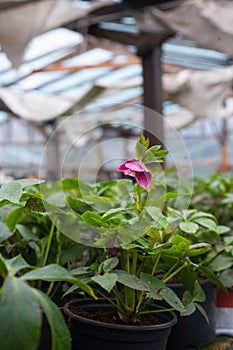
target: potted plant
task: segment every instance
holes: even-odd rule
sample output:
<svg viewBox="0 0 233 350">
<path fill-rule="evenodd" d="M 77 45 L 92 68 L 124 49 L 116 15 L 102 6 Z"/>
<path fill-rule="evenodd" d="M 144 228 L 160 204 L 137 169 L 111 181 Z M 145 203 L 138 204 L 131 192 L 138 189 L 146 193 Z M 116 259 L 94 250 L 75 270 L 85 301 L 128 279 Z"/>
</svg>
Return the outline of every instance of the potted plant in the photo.
<svg viewBox="0 0 233 350">
<path fill-rule="evenodd" d="M 227 225 L 230 229 L 222 233 L 220 238 L 216 242 L 216 237 L 212 236 L 212 251 L 209 255 L 208 261 L 209 267 L 219 275 L 220 279 L 225 285 L 227 289 L 225 292 L 220 289 L 217 290 L 216 305 L 216 329 L 217 333 L 224 333 L 233 334 L 233 326 L 232 322 L 233 312 L 233 244 L 233 223 L 232 219 L 233 215 L 233 176 L 229 173 L 224 174 L 220 173 L 216 173 L 207 178 L 197 177 L 195 178 L 193 196 L 191 203 L 191 207 L 195 207 L 201 210 L 205 210 L 216 216 L 220 224 Z"/>
<path fill-rule="evenodd" d="M 216 218 L 213 214 L 195 209 L 177 210 L 171 208 L 167 208 L 170 215 L 170 220 L 179 231 L 180 235 L 187 239 L 194 244 L 208 243 L 211 248 L 203 254 L 192 258 L 192 263 L 197 263 L 196 269 L 192 269 L 192 271 L 188 268 L 181 271 L 181 273 L 177 274 L 172 282 L 172 288 L 180 295 L 184 287 L 189 290 L 191 281 L 190 280 L 190 274 L 199 275 L 197 276 L 206 295 L 206 299 L 202 305 L 208 316 L 209 322 L 207 323 L 203 320 L 197 312 L 187 319 L 183 318 L 179 318 L 178 322 L 173 329 L 169 342 L 169 348 L 174 349 L 182 347 L 189 347 L 193 346 L 200 347 L 206 346 L 214 341 L 216 337 L 216 305 L 216 293 L 217 289 L 224 291 L 226 290 L 226 285 L 224 281 L 220 279 L 217 269 L 215 268 L 212 260 L 216 254 L 218 247 L 222 241 L 224 235 L 228 233 L 230 229 L 222 225 L 218 225 Z M 173 267 L 176 262 L 173 257 L 165 259 L 162 263 L 163 269 L 168 270 Z M 186 339 L 180 340 L 185 328 Z"/>
<path fill-rule="evenodd" d="M 179 298 L 172 289 L 166 284 L 188 266 L 190 270 L 197 268 L 199 262 L 192 263 L 192 258 L 201 255 L 210 249 L 209 244 L 202 243 L 194 244 L 186 238 L 181 236 L 172 225 L 167 212 L 163 213 L 163 207 L 170 198 L 174 198 L 178 194 L 165 192 L 157 194 L 157 189 L 152 180 L 152 173 L 155 167 L 155 163 L 160 162 L 167 153 L 156 146 L 149 147 L 149 141 L 141 134 L 136 146 L 136 158 L 125 162 L 119 166 L 118 170 L 128 176 L 132 176 L 135 182 L 128 179 L 112 180 L 91 185 L 76 178 L 77 190 L 62 196 L 64 181 L 63 179 L 55 192 L 62 198 L 58 211 L 53 208 L 56 204 L 49 190 L 47 183 L 40 187 L 47 211 L 52 211 L 59 229 L 71 238 L 89 246 L 89 261 L 84 267 L 73 270 L 72 274 L 83 278 L 93 289 L 96 295 L 103 297 L 98 302 L 84 298 L 66 304 L 64 310 L 70 326 L 73 340 L 73 348 L 89 350 L 98 345 L 104 350 L 110 347 L 114 349 L 127 349 L 133 347 L 137 349 L 165 349 L 169 333 L 177 318 L 170 312 L 176 310 L 182 315 L 191 315 L 197 307 L 206 317 L 204 310 L 199 303 L 204 301 L 205 295 L 199 283 L 197 274 L 191 274 L 191 287 Z M 159 276 L 161 262 L 167 255 L 179 262 L 174 268 Z M 166 308 L 158 304 L 162 299 L 170 305 Z"/>
<path fill-rule="evenodd" d="M 71 349 L 71 342 L 68 328 L 63 315 L 59 306 L 53 302 L 50 295 L 55 283 L 65 283 L 69 285 L 75 285 L 84 290 L 95 298 L 94 294 L 89 286 L 69 273 L 67 269 L 59 264 L 58 253 L 55 254 L 55 260 L 51 263 L 52 258 L 51 249 L 54 231 L 54 225 L 49 224 L 48 218 L 44 211 L 37 187 L 39 181 L 22 179 L 8 183 L 2 186 L 0 190 L 1 220 L 0 225 L 0 319 L 1 324 L 0 335 L 1 350 L 18 349 L 32 350 Z"/>
<path fill-rule="evenodd" d="M 70 335 L 62 313 L 57 305 L 44 293 L 33 286 L 33 281 L 64 281 L 77 286 L 94 297 L 94 295 L 90 287 L 83 282 L 75 278 L 64 268 L 55 264 L 48 265 L 42 268 L 36 268 L 30 265 L 19 255 L 11 259 L 5 259 L 0 255 L 0 277 L 1 281 L 0 290 L 0 315 L 1 327 L 0 331 L 1 347 L 2 350 L 16 349 L 26 349 L 30 350 L 35 349 L 71 349 Z M 43 339 L 42 326 L 43 317 L 46 318 L 50 328 L 51 339 L 51 343 L 47 343 L 48 339 Z"/>
<path fill-rule="evenodd" d="M 52 220 L 48 212 L 47 213 L 42 202 L 39 185 L 44 181 L 33 179 L 21 179 L 4 184 L 0 189 L 0 252 L 4 258 L 10 259 L 20 254 L 29 264 L 38 267 L 43 267 L 48 264 L 55 263 L 70 269 L 80 263 L 81 257 L 85 258 L 86 247 L 79 244 L 61 233 Z M 61 304 L 65 301 L 61 297 L 66 287 L 66 283 L 61 282 L 48 283 L 37 281 L 36 286 L 48 294 L 57 303 Z M 50 192 L 54 194 L 53 187 Z"/>
</svg>

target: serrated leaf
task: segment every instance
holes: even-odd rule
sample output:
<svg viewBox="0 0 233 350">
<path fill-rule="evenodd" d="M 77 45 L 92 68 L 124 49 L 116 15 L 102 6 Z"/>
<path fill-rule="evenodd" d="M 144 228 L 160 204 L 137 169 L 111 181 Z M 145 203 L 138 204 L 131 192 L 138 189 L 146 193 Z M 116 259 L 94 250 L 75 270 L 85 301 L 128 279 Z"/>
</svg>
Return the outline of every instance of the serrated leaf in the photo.
<svg viewBox="0 0 233 350">
<path fill-rule="evenodd" d="M 115 268 L 118 264 L 119 263 L 119 259 L 115 257 L 111 257 L 113 258 L 110 258 L 104 261 L 103 266 L 104 273 L 105 272 L 109 272 Z"/>
<path fill-rule="evenodd" d="M 162 296 L 159 294 L 159 290 L 163 287 L 165 286 L 163 282 L 154 276 L 152 276 L 146 273 L 141 273 L 140 276 L 141 280 L 145 282 L 149 287 L 150 291 L 150 295 L 153 299 L 158 300 L 162 300 Z"/>
<path fill-rule="evenodd" d="M 165 286 L 166 287 L 161 288 L 161 289 L 159 292 L 159 293 L 166 302 L 176 310 L 182 313 L 184 310 L 184 306 L 181 301 L 178 297 L 173 290 Z"/>
<path fill-rule="evenodd" d="M 109 293 L 116 284 L 117 280 L 118 282 L 118 278 L 117 274 L 113 273 L 109 273 L 109 274 L 93 276 L 93 277 L 90 279 L 94 281 L 107 291 Z"/>
<path fill-rule="evenodd" d="M 149 291 L 150 289 L 149 287 L 144 281 L 133 275 L 124 271 L 115 270 L 116 275 L 117 273 L 118 278 L 118 282 L 128 287 L 136 290 L 145 291 Z"/>
<path fill-rule="evenodd" d="M 183 312 L 182 311 L 182 316 L 188 316 L 192 314 L 195 310 L 196 309 L 191 294 L 187 291 L 185 291 L 182 297 L 182 302 L 185 308 Z"/>
</svg>

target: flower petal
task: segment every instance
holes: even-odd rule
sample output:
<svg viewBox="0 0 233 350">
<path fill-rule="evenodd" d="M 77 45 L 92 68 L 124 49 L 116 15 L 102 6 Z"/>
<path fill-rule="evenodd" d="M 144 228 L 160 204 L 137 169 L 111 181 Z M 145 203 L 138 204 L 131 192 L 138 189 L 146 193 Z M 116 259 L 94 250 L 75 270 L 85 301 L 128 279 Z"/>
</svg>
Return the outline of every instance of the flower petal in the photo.
<svg viewBox="0 0 233 350">
<path fill-rule="evenodd" d="M 138 184 L 142 187 L 146 189 L 150 187 L 152 180 L 152 174 L 149 172 L 140 172 L 136 173 L 136 174 L 135 178 Z"/>
<path fill-rule="evenodd" d="M 137 160 L 130 160 L 125 162 L 125 167 L 138 172 L 145 172 L 143 171 L 149 172 L 148 168 L 146 167 L 144 163 Z"/>
<path fill-rule="evenodd" d="M 125 164 L 127 162 L 125 162 L 121 164 L 120 164 L 117 169 L 117 171 L 125 171 L 127 168 L 126 169 Z"/>
</svg>

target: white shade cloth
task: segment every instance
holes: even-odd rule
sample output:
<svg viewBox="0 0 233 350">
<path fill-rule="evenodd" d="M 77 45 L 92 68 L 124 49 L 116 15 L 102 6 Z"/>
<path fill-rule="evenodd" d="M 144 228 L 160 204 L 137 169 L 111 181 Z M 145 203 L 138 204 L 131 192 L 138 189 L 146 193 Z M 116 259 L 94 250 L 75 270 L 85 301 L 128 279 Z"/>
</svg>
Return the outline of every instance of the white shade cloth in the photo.
<svg viewBox="0 0 233 350">
<path fill-rule="evenodd" d="M 185 39 L 196 41 L 201 47 L 207 48 L 219 51 L 233 57 L 233 0 L 189 0 L 182 3 L 181 5 L 169 10 L 163 11 L 154 6 L 146 8 L 142 16 L 138 17 L 138 26 L 142 32 L 157 33 L 175 33 L 177 32 L 182 33 Z"/>
<path fill-rule="evenodd" d="M 178 103 L 182 106 L 191 110 L 196 118 L 206 118 L 227 117 L 233 114 L 232 108 L 224 108 L 224 102 L 228 92 L 232 89 L 233 79 L 233 66 L 220 68 L 204 71 L 184 70 L 174 74 L 163 74 L 162 80 L 163 88 L 169 99 Z"/>
<path fill-rule="evenodd" d="M 14 1 L 14 2 L 9 1 L 9 8 L 3 9 L 1 11 L 1 5 L 6 4 L 6 0 L 0 0 L 0 43 L 1 49 L 5 52 L 15 68 L 18 68 L 22 61 L 25 50 L 30 41 L 36 36 L 40 34 L 68 23 L 80 19 L 84 20 L 90 12 L 97 8 L 112 2 L 108 1 L 95 1 L 88 5 L 83 6 L 83 2 L 79 1 L 63 0 L 57 0 L 35 1 L 15 6 L 17 3 L 24 2 L 23 0 Z"/>
</svg>

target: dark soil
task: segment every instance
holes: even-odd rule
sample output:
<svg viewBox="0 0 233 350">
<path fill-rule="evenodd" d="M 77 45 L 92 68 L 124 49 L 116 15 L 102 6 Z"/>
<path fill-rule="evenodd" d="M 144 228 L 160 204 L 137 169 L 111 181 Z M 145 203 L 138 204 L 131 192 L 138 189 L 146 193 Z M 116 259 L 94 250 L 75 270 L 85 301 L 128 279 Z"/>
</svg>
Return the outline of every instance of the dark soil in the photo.
<svg viewBox="0 0 233 350">
<path fill-rule="evenodd" d="M 134 323 L 126 323 L 119 319 L 118 314 L 114 311 L 91 311 L 91 312 L 87 310 L 76 308 L 72 308 L 72 312 L 82 317 L 101 322 L 117 324 L 140 325 L 154 325 L 162 323 L 156 314 L 147 314 L 139 315 L 137 319 L 136 319 Z"/>
</svg>

